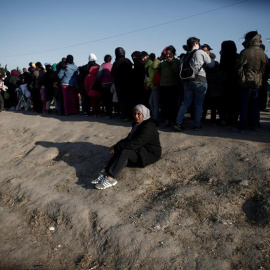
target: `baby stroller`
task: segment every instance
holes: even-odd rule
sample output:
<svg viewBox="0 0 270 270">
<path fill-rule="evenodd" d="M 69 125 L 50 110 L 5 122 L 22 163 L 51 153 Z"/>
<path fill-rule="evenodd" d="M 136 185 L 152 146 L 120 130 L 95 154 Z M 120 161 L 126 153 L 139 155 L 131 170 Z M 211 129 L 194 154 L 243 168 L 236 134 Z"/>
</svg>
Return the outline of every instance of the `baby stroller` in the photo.
<svg viewBox="0 0 270 270">
<path fill-rule="evenodd" d="M 27 87 L 27 84 L 22 84 L 16 89 L 18 101 L 18 105 L 16 107 L 16 111 L 21 110 L 24 108 L 25 111 L 29 111 L 31 108 L 31 102 L 30 100 L 31 94 Z"/>
</svg>

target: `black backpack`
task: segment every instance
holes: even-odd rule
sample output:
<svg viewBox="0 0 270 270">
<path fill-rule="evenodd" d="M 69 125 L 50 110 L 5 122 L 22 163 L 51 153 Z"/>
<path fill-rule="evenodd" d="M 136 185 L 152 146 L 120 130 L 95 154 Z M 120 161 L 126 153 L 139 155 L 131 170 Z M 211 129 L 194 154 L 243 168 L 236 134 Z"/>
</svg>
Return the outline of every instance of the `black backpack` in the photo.
<svg viewBox="0 0 270 270">
<path fill-rule="evenodd" d="M 195 80 L 196 73 L 191 64 L 191 60 L 194 54 L 197 50 L 194 50 L 190 53 L 186 53 L 184 57 L 180 60 L 180 71 L 179 75 L 182 80 L 185 81 L 191 81 Z"/>
</svg>

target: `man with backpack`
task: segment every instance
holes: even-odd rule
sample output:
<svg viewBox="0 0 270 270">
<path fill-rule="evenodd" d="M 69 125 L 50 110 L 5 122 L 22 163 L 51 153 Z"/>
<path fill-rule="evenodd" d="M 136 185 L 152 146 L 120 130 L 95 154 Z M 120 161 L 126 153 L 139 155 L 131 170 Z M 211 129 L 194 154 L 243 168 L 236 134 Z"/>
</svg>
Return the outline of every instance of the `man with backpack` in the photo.
<svg viewBox="0 0 270 270">
<path fill-rule="evenodd" d="M 179 110 L 176 121 L 175 130 L 179 131 L 183 131 L 185 129 L 182 124 L 183 119 L 187 110 L 194 99 L 194 130 L 199 130 L 201 126 L 200 125 L 203 106 L 204 98 L 207 89 L 207 85 L 206 74 L 204 67 L 212 68 L 215 66 L 215 62 L 207 53 L 200 49 L 200 41 L 197 37 L 192 37 L 187 40 L 187 44 L 182 47 L 187 51 L 186 55 L 182 58 L 180 62 L 180 77 L 183 82 L 184 86 L 184 99 L 182 104 Z"/>
</svg>

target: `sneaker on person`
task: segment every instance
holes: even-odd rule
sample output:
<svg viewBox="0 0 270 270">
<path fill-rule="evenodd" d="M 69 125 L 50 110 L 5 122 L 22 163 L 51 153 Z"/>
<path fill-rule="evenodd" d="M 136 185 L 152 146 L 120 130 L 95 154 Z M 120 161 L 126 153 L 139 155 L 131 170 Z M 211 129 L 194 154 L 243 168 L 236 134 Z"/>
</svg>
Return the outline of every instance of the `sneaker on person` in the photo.
<svg viewBox="0 0 270 270">
<path fill-rule="evenodd" d="M 199 131 L 201 128 L 201 126 L 194 126 L 193 129 L 195 131 Z"/>
<path fill-rule="evenodd" d="M 186 129 L 180 124 L 175 124 L 174 126 L 174 130 L 179 131 L 183 131 Z"/>
<path fill-rule="evenodd" d="M 105 176 L 104 175 L 100 173 L 98 177 L 90 182 L 93 184 L 97 184 L 100 183 L 104 178 L 105 180 Z"/>
<path fill-rule="evenodd" d="M 235 133 L 243 133 L 244 131 L 244 129 L 242 128 L 236 127 L 231 130 Z"/>
<path fill-rule="evenodd" d="M 90 115 L 88 113 L 84 112 L 79 116 L 84 117 L 88 117 Z"/>
<path fill-rule="evenodd" d="M 109 180 L 105 177 L 104 177 L 101 182 L 95 185 L 96 188 L 101 190 L 109 188 L 114 186 L 118 183 L 117 182 L 115 179 L 111 180 Z"/>
</svg>

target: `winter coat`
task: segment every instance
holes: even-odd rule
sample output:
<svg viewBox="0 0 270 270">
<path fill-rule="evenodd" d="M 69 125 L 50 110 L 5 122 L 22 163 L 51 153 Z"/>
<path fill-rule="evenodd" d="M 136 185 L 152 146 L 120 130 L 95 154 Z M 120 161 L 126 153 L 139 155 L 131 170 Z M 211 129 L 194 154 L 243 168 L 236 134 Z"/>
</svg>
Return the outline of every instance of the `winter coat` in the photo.
<svg viewBox="0 0 270 270">
<path fill-rule="evenodd" d="M 125 150 L 133 150 L 137 152 L 141 158 L 143 167 L 153 163 L 159 160 L 161 156 L 161 147 L 159 138 L 159 134 L 155 125 L 154 121 L 150 118 L 150 119 L 144 121 L 139 125 L 130 139 L 128 137 L 120 141 L 115 145 L 114 144 L 114 149 L 116 153 Z"/>
<path fill-rule="evenodd" d="M 180 63 L 179 59 L 174 58 L 172 61 L 164 61 L 160 63 L 157 69 L 161 71 L 160 86 L 164 87 L 171 86 L 176 86 L 181 84 L 180 77 L 179 78 L 180 67 Z"/>
<path fill-rule="evenodd" d="M 77 84 L 78 69 L 76 65 L 72 64 L 66 64 L 67 68 L 61 69 L 58 74 L 59 79 L 61 80 L 61 84 L 64 85 L 76 86 Z"/>
<path fill-rule="evenodd" d="M 153 79 L 153 78 L 155 71 L 153 67 L 153 61 L 149 59 L 145 64 L 145 75 L 146 73 L 145 80 L 145 85 L 148 87 L 152 87 Z"/>
<path fill-rule="evenodd" d="M 86 93 L 91 97 L 100 97 L 101 95 L 100 89 L 94 89 L 95 87 L 95 83 L 97 79 L 97 75 L 99 70 L 99 66 L 98 64 L 94 64 L 89 70 L 89 74 L 85 77 L 84 81 L 84 85 Z"/>
<path fill-rule="evenodd" d="M 241 51 L 239 58 L 237 62 L 237 68 L 239 77 L 239 81 L 240 85 L 246 88 L 259 88 L 262 84 L 262 77 L 265 71 L 266 61 L 265 54 L 262 48 L 260 47 L 261 43 L 261 37 L 258 33 L 257 35 L 253 37 L 250 41 L 246 43 L 246 48 Z"/>
<path fill-rule="evenodd" d="M 112 66 L 111 74 L 114 78 L 114 83 L 116 88 L 121 89 L 127 88 L 131 85 L 132 75 L 132 67 L 133 65 L 131 61 L 127 58 L 120 58 L 113 63 L 113 68 Z"/>
<path fill-rule="evenodd" d="M 102 83 L 102 85 L 111 85 L 114 81 L 114 79 L 112 75 L 111 76 L 112 63 L 110 62 L 106 62 L 108 63 L 104 63 L 100 66 L 98 76 Z"/>
<path fill-rule="evenodd" d="M 52 100 L 54 95 L 55 87 L 54 89 L 54 84 L 58 81 L 57 74 L 56 72 L 52 70 L 48 70 L 44 75 L 44 85 L 46 89 L 46 97 L 48 101 Z"/>
<path fill-rule="evenodd" d="M 42 70 L 35 70 L 33 74 L 33 87 L 36 89 L 40 89 L 41 87 L 44 83 L 44 75 L 46 73 Z"/>
</svg>

